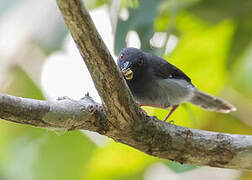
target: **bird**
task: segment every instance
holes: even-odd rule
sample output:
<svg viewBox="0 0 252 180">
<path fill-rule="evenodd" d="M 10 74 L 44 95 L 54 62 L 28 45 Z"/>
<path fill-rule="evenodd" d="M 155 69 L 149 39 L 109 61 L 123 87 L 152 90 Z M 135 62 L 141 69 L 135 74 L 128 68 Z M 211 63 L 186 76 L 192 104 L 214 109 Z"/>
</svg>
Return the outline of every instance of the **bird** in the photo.
<svg viewBox="0 0 252 180">
<path fill-rule="evenodd" d="M 199 90 L 196 86 L 192 84 L 191 79 L 182 71 L 178 68 L 162 58 L 133 47 L 129 47 L 121 50 L 117 60 L 117 65 L 123 76 L 127 84 L 134 99 L 139 106 L 148 106 L 165 109 L 172 108 L 164 119 L 165 123 L 167 120 L 178 107 L 181 104 L 188 102 L 192 104 L 200 107 L 206 110 L 219 112 L 222 113 L 228 113 L 232 111 L 236 111 L 236 107 L 231 104 L 223 99 L 211 95 Z"/>
</svg>

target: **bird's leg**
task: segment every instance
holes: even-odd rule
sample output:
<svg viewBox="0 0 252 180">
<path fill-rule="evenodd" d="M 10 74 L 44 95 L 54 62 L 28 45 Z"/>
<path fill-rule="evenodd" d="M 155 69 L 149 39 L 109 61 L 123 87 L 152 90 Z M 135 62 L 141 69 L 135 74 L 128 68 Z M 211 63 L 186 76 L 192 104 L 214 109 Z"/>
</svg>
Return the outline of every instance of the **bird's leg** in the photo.
<svg viewBox="0 0 252 180">
<path fill-rule="evenodd" d="M 165 117 L 164 121 L 166 122 L 167 120 L 176 109 L 177 109 L 179 105 L 175 105 L 173 106 L 172 107 L 172 108 L 166 117 Z M 171 122 L 172 122 L 172 121 L 171 120 Z"/>
<path fill-rule="evenodd" d="M 156 104 L 151 104 L 141 103 L 137 103 L 137 104 L 139 107 L 144 106 L 149 106 L 159 108 L 166 109 L 170 107 L 168 106 L 167 106 Z M 168 114 L 165 118 L 164 121 L 166 122 L 167 120 L 171 115 L 178 107 L 180 105 L 175 105 L 173 106 L 172 107 L 172 108 Z M 145 111 L 142 109 L 141 108 L 142 112 L 145 112 L 143 113 L 147 114 L 146 111 Z M 173 123 L 174 121 L 172 120 L 168 123 Z"/>
</svg>

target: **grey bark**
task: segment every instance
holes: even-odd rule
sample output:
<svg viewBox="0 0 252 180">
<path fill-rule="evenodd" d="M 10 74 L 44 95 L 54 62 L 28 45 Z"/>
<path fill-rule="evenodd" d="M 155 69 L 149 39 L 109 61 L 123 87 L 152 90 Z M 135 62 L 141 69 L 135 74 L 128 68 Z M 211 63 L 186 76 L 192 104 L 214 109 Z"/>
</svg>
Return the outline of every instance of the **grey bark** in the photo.
<svg viewBox="0 0 252 180">
<path fill-rule="evenodd" d="M 63 128 L 68 130 L 83 129 L 100 133 L 113 139 L 118 142 L 124 143 L 150 155 L 158 157 L 173 160 L 182 163 L 187 163 L 197 165 L 206 165 L 216 167 L 229 168 L 245 170 L 252 170 L 252 136 L 240 135 L 235 135 L 204 131 L 182 127 L 171 124 L 165 123 L 153 117 L 148 116 L 142 113 L 136 105 L 110 54 L 96 30 L 90 17 L 87 10 L 81 2 L 81 0 L 56 0 L 61 11 L 65 21 L 93 78 L 95 85 L 103 101 L 103 105 L 94 102 L 91 97 L 87 96 L 78 101 L 65 98 L 58 101 L 43 101 L 23 98 L 7 95 L 0 95 L 0 118 L 10 121 L 41 127 Z"/>
<path fill-rule="evenodd" d="M 141 118 L 137 119 L 133 122 L 129 120 L 124 130 L 120 129 L 110 121 L 102 106 L 94 101 L 88 95 L 80 100 L 73 100 L 68 98 L 64 98 L 58 101 L 45 101 L 18 97 L 0 94 L 0 118 L 13 122 L 46 128 L 63 128 L 67 130 L 81 129 L 93 131 L 112 138 L 116 141 L 126 144 L 150 155 L 176 161 L 182 163 L 187 163 L 201 166 L 206 165 L 216 167 L 228 168 L 244 170 L 252 170 L 252 136 L 244 135 L 235 135 L 197 130 L 178 126 L 160 121 L 154 117 L 150 117 L 145 115 Z"/>
</svg>

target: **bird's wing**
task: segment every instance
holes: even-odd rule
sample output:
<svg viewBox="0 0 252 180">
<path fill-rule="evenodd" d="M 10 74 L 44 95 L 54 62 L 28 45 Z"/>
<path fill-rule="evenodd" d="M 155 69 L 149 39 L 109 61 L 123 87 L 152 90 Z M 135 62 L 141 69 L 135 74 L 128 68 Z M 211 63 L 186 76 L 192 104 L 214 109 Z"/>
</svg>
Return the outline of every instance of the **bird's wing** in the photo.
<svg viewBox="0 0 252 180">
<path fill-rule="evenodd" d="M 182 71 L 176 67 L 165 60 L 159 57 L 149 54 L 149 58 L 152 68 L 153 66 L 153 71 L 156 76 L 165 79 L 170 78 L 179 79 L 183 79 L 189 83 L 191 84 L 191 79 Z"/>
</svg>

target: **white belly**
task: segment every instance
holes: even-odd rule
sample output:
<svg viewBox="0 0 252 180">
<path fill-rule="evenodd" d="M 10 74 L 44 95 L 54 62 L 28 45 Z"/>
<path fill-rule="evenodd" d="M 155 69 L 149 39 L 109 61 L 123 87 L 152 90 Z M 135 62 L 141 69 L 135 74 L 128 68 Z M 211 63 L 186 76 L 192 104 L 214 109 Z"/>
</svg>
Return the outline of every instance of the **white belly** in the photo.
<svg viewBox="0 0 252 180">
<path fill-rule="evenodd" d="M 159 92 L 160 95 L 165 98 L 166 97 L 170 105 L 176 105 L 189 101 L 193 96 L 194 90 L 197 88 L 195 87 L 186 81 L 181 79 L 163 79 L 165 80 L 160 80 L 158 81 L 159 87 L 158 89 L 160 89 Z"/>
</svg>

